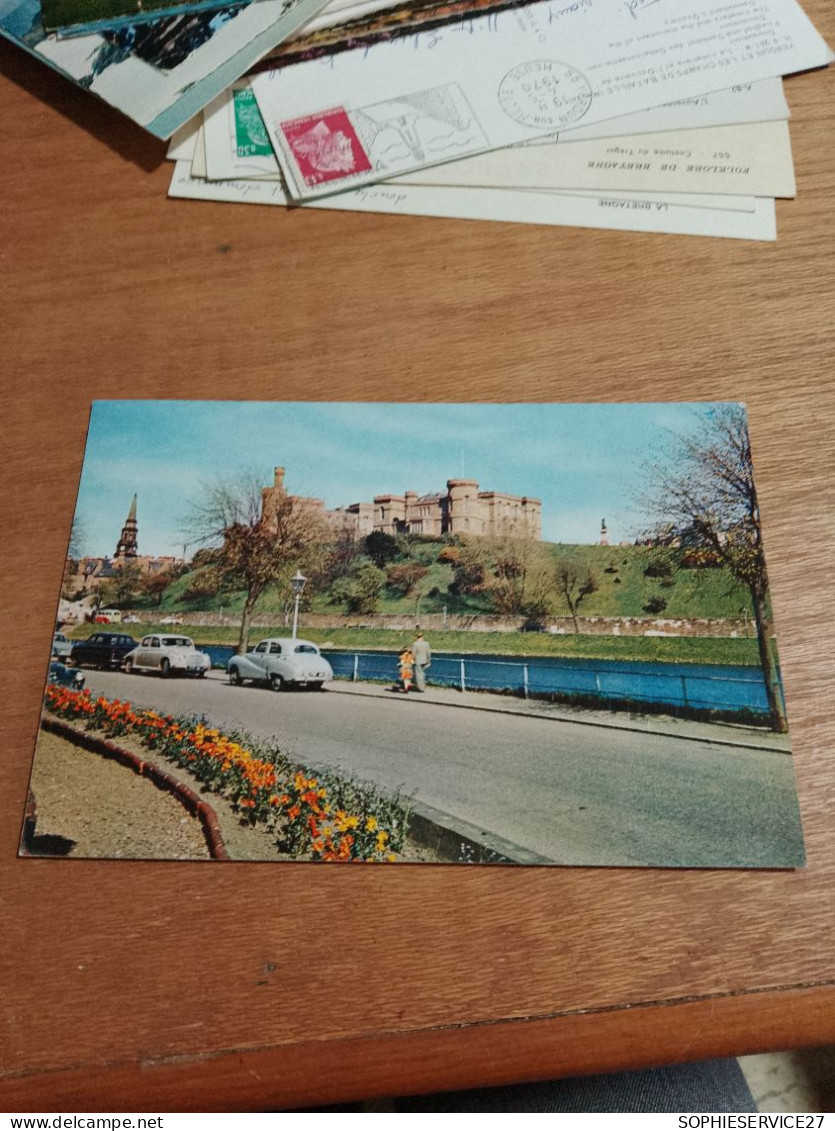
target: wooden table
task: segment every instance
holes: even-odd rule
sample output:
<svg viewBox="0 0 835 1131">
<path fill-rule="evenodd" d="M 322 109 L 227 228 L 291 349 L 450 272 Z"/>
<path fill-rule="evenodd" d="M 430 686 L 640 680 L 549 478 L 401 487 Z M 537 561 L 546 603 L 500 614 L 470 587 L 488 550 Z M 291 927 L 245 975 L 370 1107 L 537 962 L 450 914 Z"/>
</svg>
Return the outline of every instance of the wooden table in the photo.
<svg viewBox="0 0 835 1131">
<path fill-rule="evenodd" d="M 835 1038 L 833 767 L 833 403 L 833 73 L 810 73 L 788 83 L 799 198 L 778 204 L 779 241 L 757 243 L 168 201 L 163 146 L 12 48 L 1 45 L 2 233 L 3 617 L 5 696 L 0 786 L 3 916 L 0 1099 L 4 1110 L 247 1110 L 564 1075 L 827 1042 Z M 430 866 L 359 869 L 16 859 L 53 618 L 92 398 L 172 398 L 483 400 L 745 399 L 750 411 L 809 858 L 796 873 Z M 809 0 L 807 11 L 833 43 L 835 15 L 825 0 Z"/>
</svg>

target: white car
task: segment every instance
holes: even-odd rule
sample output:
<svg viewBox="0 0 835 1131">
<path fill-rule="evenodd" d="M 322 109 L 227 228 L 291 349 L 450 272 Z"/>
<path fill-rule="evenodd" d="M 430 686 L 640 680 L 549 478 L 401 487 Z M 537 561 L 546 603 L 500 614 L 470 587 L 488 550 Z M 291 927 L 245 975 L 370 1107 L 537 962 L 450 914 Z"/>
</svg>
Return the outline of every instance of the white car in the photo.
<svg viewBox="0 0 835 1131">
<path fill-rule="evenodd" d="M 164 625 L 183 625 L 184 622 L 182 616 L 174 615 L 169 615 L 161 619 L 160 623 Z"/>
<path fill-rule="evenodd" d="M 321 654 L 317 645 L 305 640 L 283 637 L 261 640 L 255 648 L 244 655 L 234 655 L 227 664 L 230 683 L 240 685 L 246 680 L 266 683 L 278 692 L 287 686 L 306 686 L 314 690 L 320 690 L 325 682 L 333 679 L 333 672 L 329 663 Z"/>
<path fill-rule="evenodd" d="M 211 667 L 210 657 L 197 649 L 190 638 L 183 636 L 152 634 L 144 637 L 138 646 L 131 651 L 124 657 L 123 666 L 127 673 L 156 672 L 164 677 L 180 672 L 202 678 Z"/>
<path fill-rule="evenodd" d="M 60 632 L 56 632 L 53 637 L 52 652 L 52 657 L 58 660 L 64 660 L 69 659 L 72 649 L 72 642 L 68 640 L 66 636 Z"/>
</svg>

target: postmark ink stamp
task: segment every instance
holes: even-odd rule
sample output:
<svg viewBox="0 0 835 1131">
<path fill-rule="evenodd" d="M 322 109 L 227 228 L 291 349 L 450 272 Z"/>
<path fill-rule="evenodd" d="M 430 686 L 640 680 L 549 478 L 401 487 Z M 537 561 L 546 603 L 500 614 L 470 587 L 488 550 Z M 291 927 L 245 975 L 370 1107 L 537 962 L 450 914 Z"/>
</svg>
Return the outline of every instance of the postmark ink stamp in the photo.
<svg viewBox="0 0 835 1131">
<path fill-rule="evenodd" d="M 365 149 L 377 169 L 392 173 L 405 169 L 482 150 L 488 147 L 487 139 L 459 83 L 448 83 L 358 108 L 352 112 L 352 120 Z"/>
<path fill-rule="evenodd" d="M 587 112 L 592 102 L 591 86 L 583 74 L 572 66 L 553 60 L 533 60 L 513 68 L 501 81 L 498 91 L 498 100 L 505 113 L 519 124 L 543 131 L 566 127 L 580 120 Z"/>
</svg>

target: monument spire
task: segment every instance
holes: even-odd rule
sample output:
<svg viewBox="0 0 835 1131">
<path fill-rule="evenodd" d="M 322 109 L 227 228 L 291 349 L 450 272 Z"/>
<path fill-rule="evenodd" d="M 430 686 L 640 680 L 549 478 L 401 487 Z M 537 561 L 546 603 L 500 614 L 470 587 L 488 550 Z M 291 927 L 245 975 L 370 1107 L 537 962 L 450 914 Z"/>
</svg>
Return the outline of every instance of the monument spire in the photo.
<svg viewBox="0 0 835 1131">
<path fill-rule="evenodd" d="M 121 532 L 121 536 L 116 548 L 114 559 L 119 560 L 131 559 L 137 557 L 138 552 L 137 545 L 137 539 L 138 527 L 136 514 L 137 510 L 137 495 L 134 494 L 126 520 Z"/>
</svg>

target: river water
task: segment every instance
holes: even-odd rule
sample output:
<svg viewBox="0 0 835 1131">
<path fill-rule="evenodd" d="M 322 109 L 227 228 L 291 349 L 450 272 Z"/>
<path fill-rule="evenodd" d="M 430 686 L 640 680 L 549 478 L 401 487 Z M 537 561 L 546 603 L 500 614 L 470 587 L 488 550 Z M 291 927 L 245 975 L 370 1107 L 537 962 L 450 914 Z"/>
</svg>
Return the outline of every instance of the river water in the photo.
<svg viewBox="0 0 835 1131">
<path fill-rule="evenodd" d="M 568 659 L 480 654 L 446 653 L 434 655 L 427 677 L 430 684 L 543 696 L 556 693 L 700 709 L 752 711 L 764 715 L 768 710 L 764 680 L 758 667 L 742 666 Z M 397 658 L 393 653 L 328 649 L 322 651 L 332 665 L 336 678 L 394 682 L 398 675 Z M 224 667 L 235 650 L 232 646 L 202 646 L 216 667 Z"/>
</svg>

